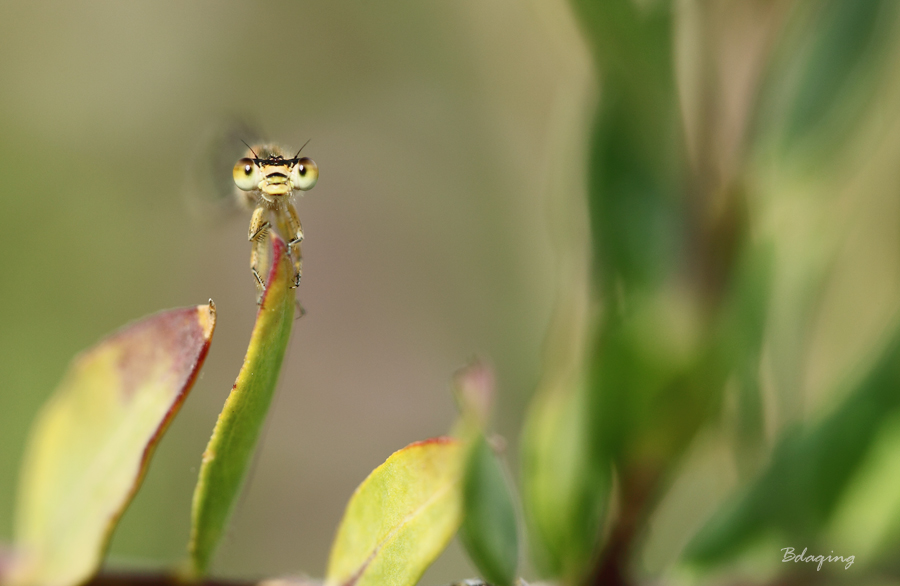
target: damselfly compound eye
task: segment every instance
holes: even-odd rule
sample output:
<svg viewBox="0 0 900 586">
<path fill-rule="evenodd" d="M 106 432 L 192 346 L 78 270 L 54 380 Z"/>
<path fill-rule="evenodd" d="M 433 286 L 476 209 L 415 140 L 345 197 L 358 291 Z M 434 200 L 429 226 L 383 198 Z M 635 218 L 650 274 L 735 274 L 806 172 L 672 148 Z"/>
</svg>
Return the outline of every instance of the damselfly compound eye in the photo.
<svg viewBox="0 0 900 586">
<path fill-rule="evenodd" d="M 315 185 L 318 178 L 318 168 L 315 162 L 307 156 L 301 159 L 292 167 L 290 177 L 293 188 L 305 191 L 312 189 Z"/>
<path fill-rule="evenodd" d="M 233 176 L 236 186 L 245 192 L 256 188 L 261 180 L 261 174 L 258 168 L 251 158 L 241 158 L 235 165 L 233 169 Z"/>
</svg>

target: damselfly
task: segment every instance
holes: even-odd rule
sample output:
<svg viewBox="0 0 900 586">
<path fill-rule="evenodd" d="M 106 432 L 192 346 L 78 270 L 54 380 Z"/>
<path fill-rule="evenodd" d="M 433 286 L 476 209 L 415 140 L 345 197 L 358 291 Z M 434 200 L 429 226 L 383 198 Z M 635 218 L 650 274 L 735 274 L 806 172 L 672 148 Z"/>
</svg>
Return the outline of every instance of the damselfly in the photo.
<svg viewBox="0 0 900 586">
<path fill-rule="evenodd" d="M 300 282 L 302 271 L 301 243 L 303 239 L 302 227 L 294 204 L 295 192 L 311 190 L 318 180 L 318 167 L 312 159 L 299 156 L 303 147 L 289 158 L 280 147 L 270 144 L 248 145 L 249 152 L 233 166 L 233 179 L 238 189 L 237 196 L 246 207 L 253 209 L 248 235 L 251 246 L 251 270 L 261 297 L 265 285 L 262 275 L 266 274 L 268 259 L 268 235 L 273 225 L 287 243 L 288 253 L 292 261 L 294 270 L 292 287 L 296 288 Z"/>
</svg>

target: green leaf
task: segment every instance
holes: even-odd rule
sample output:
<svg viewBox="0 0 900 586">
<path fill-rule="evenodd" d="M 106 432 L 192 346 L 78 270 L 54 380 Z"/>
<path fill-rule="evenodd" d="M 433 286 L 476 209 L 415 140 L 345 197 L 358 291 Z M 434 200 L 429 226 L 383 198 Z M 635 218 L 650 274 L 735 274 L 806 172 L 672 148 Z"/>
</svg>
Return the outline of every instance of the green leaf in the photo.
<svg viewBox="0 0 900 586">
<path fill-rule="evenodd" d="M 865 119 L 880 111 L 877 104 L 892 76 L 893 32 L 900 14 L 897 3 L 890 0 L 809 0 L 796 3 L 768 67 L 751 128 L 756 149 L 771 158 L 767 166 L 814 177 L 845 170 L 846 164 L 859 154 L 848 156 L 848 148 L 860 149 L 859 141 L 853 138 L 867 127 Z"/>
<path fill-rule="evenodd" d="M 533 400 L 523 434 L 523 496 L 534 560 L 543 577 L 560 578 L 567 584 L 581 583 L 591 566 L 599 544 L 610 491 L 610 460 L 596 457 L 592 450 L 588 417 L 586 389 L 583 384 L 569 384 L 561 382 L 543 389 Z"/>
<path fill-rule="evenodd" d="M 687 261 L 700 241 L 729 267 L 731 248 L 713 245 L 713 226 L 696 222 L 698 194 L 692 195 L 691 172 L 686 150 L 674 67 L 673 44 L 674 16 L 672 3 L 664 0 L 644 6 L 631 0 L 572 0 L 595 57 L 602 88 L 593 124 L 589 156 L 588 206 L 593 245 L 593 294 L 602 308 L 602 319 L 595 320 L 582 380 L 588 396 L 585 405 L 590 448 L 583 453 L 597 473 L 612 459 L 623 475 L 628 469 L 645 470 L 647 476 L 664 474 L 664 468 L 674 462 L 703 423 L 720 387 L 701 381 L 696 367 L 706 350 L 706 300 L 698 293 L 714 282 L 717 293 L 728 273 L 704 257 Z M 703 274 L 703 287 L 683 286 Z"/>
<path fill-rule="evenodd" d="M 741 494 L 727 503 L 696 536 L 685 551 L 685 560 L 698 564 L 716 564 L 734 556 L 754 540 L 766 534 L 775 533 L 795 543 L 814 545 L 815 539 L 827 524 L 845 490 L 865 459 L 884 426 L 894 418 L 900 409 L 900 333 L 888 346 L 880 360 L 850 396 L 835 410 L 816 424 L 787 433 L 774 451 L 770 464 L 760 477 Z"/>
<path fill-rule="evenodd" d="M 811 3 L 812 15 L 801 12 L 805 25 L 812 27 L 802 35 L 791 35 L 801 39 L 801 47 L 792 46 L 786 56 L 788 68 L 782 74 L 795 74 L 796 80 L 782 78 L 773 80 L 773 87 L 786 86 L 791 92 L 785 119 L 782 123 L 785 141 L 789 144 L 805 139 L 824 123 L 833 122 L 836 116 L 842 118 L 843 127 L 849 126 L 865 108 L 877 88 L 876 80 L 865 76 L 870 70 L 877 71 L 883 62 L 892 27 L 886 25 L 896 20 L 895 3 L 888 0 L 857 0 L 853 2 L 838 0 Z M 866 97 L 860 101 L 861 91 Z"/>
<path fill-rule="evenodd" d="M 215 324 L 215 308 L 211 301 L 208 305 L 167 311 L 134 323 L 78 356 L 70 366 L 62 382 L 44 406 L 33 426 L 25 457 L 16 512 L 15 541 L 18 557 L 8 582 L 33 586 L 70 586 L 84 582 L 97 571 L 117 521 L 140 486 L 157 443 L 185 399 L 206 356 Z"/>
<path fill-rule="evenodd" d="M 515 580 L 518 563 L 518 543 L 516 515 L 509 486 L 499 461 L 483 435 L 479 433 L 470 449 L 463 487 L 465 513 L 460 531 L 460 537 L 470 557 L 486 581 L 493 586 L 512 586 Z"/>
<path fill-rule="evenodd" d="M 192 525 L 189 548 L 194 576 L 200 576 L 206 572 L 215 549 L 223 533 L 242 486 L 273 396 L 292 327 L 295 304 L 295 290 L 291 288 L 292 269 L 283 241 L 273 234 L 273 262 L 243 365 L 221 412 L 205 452 L 193 498 Z"/>
<path fill-rule="evenodd" d="M 494 586 L 511 586 L 515 580 L 518 563 L 518 535 L 516 512 L 510 487 L 500 461 L 485 438 L 486 428 L 492 410 L 495 388 L 493 371 L 478 360 L 455 373 L 453 388 L 462 415 L 455 426 L 455 434 L 465 444 L 466 460 L 463 485 L 464 513 L 460 534 L 460 538 L 470 557 L 486 581 Z"/>
<path fill-rule="evenodd" d="M 349 502 L 332 547 L 326 577 L 326 586 L 413 586 L 425 570 L 447 545 L 460 525 L 462 508 L 461 480 L 463 449 L 459 441 L 449 438 L 435 439 L 414 443 L 394 453 L 357 488 Z"/>
<path fill-rule="evenodd" d="M 822 538 L 836 551 L 852 552 L 861 562 L 865 559 L 865 565 L 874 566 L 880 560 L 888 562 L 895 559 L 900 543 L 900 493 L 897 489 L 900 484 L 900 467 L 896 466 L 900 458 L 900 412 L 895 412 L 880 428 L 871 448 L 860 464 L 860 468 L 846 488 Z"/>
<path fill-rule="evenodd" d="M 682 199 L 686 165 L 676 89 L 672 50 L 672 14 L 668 2 L 659 2 L 651 7 L 640 6 L 631 0 L 573 0 L 572 4 L 594 54 L 602 89 L 594 121 L 590 147 L 588 197 L 592 236 L 595 280 L 613 301 L 636 290 L 656 287 L 665 279 L 683 252 L 683 219 L 678 204 Z"/>
</svg>

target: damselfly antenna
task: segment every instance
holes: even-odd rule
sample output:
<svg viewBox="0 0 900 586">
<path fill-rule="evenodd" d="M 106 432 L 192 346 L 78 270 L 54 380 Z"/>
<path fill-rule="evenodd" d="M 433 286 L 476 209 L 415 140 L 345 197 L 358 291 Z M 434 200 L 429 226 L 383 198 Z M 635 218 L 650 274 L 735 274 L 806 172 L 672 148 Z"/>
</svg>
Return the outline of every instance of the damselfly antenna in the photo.
<svg viewBox="0 0 900 586">
<path fill-rule="evenodd" d="M 301 147 L 297 152 L 293 158 L 296 159 L 305 146 L 309 143 L 311 139 L 308 139 Z"/>
<path fill-rule="evenodd" d="M 257 154 L 249 144 L 248 144 L 242 139 L 241 141 L 251 152 L 254 156 L 254 158 L 258 159 L 259 158 Z"/>
</svg>

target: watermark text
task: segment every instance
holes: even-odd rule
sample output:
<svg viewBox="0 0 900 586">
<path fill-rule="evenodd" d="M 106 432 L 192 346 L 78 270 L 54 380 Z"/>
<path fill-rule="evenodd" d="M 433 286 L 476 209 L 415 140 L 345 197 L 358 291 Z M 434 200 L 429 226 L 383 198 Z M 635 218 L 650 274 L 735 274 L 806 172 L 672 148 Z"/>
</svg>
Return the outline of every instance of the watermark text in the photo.
<svg viewBox="0 0 900 586">
<path fill-rule="evenodd" d="M 845 564 L 844 569 L 848 569 L 855 562 L 855 556 L 852 555 L 847 557 L 831 555 L 826 556 L 820 555 L 814 556 L 811 554 L 807 555 L 807 548 L 803 549 L 802 553 L 798 554 L 794 553 L 794 548 L 790 547 L 780 549 L 785 553 L 782 562 L 818 562 L 817 571 L 821 570 L 822 566 L 824 562 L 840 562 Z"/>
</svg>

